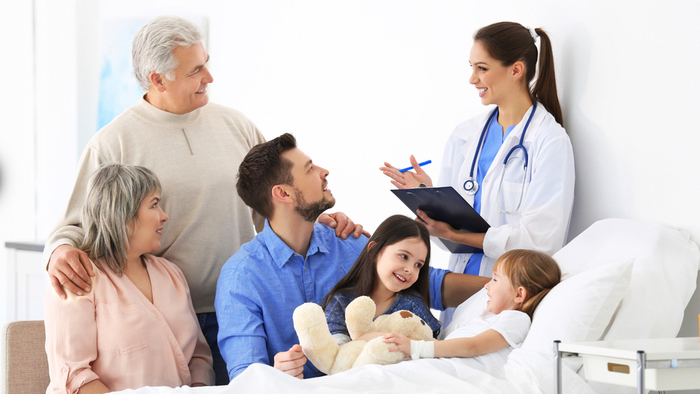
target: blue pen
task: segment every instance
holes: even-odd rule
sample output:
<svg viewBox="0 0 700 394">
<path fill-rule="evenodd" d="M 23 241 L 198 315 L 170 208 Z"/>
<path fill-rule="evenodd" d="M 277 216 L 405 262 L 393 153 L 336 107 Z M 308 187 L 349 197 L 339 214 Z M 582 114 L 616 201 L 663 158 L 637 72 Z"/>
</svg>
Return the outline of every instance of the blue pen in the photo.
<svg viewBox="0 0 700 394">
<path fill-rule="evenodd" d="M 411 166 L 399 170 L 400 173 L 406 172 L 407 171 L 413 169 L 413 166 Z M 423 166 L 431 163 L 432 162 L 431 160 L 427 160 L 427 161 L 422 162 L 417 165 L 419 166 Z"/>
</svg>

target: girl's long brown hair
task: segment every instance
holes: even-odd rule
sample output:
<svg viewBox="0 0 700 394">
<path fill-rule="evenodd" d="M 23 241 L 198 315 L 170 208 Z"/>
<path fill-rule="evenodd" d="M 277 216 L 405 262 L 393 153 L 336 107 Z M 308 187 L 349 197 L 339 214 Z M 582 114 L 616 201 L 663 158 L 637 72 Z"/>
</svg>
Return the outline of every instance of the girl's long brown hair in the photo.
<svg viewBox="0 0 700 394">
<path fill-rule="evenodd" d="M 404 291 L 413 290 L 419 294 L 428 308 L 430 307 L 429 265 L 430 259 L 430 240 L 427 228 L 421 223 L 402 215 L 393 215 L 382 222 L 374 233 L 349 272 L 333 288 L 326 297 L 323 307 L 325 309 L 336 294 L 349 291 L 354 297 L 369 296 L 376 286 L 377 276 L 376 262 L 379 254 L 385 247 L 396 243 L 408 238 L 420 238 L 425 244 L 427 248 L 427 254 L 424 264 L 420 269 L 418 278 L 412 286 Z"/>
</svg>

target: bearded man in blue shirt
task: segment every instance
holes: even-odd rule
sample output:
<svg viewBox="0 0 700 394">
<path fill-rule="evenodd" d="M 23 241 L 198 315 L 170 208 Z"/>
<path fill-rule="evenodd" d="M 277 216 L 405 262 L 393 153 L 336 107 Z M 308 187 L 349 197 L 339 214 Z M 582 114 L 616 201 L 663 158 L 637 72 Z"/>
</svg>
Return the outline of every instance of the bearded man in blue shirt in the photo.
<svg viewBox="0 0 700 394">
<path fill-rule="evenodd" d="M 219 322 L 218 342 L 230 379 L 234 378 L 253 363 L 265 363 L 301 379 L 323 375 L 304 356 L 292 323 L 293 310 L 307 301 L 321 304 L 329 291 L 350 269 L 368 241 L 368 236 L 344 239 L 336 237 L 333 229 L 315 223 L 317 217 L 336 203 L 327 185 L 328 171 L 317 165 L 297 147 L 295 138 L 288 133 L 252 148 L 239 167 L 237 190 L 243 201 L 266 219 L 264 230 L 232 256 L 223 267 L 218 280 L 215 305 Z M 455 306 L 482 287 L 486 280 L 476 276 L 449 273 L 444 270 L 430 269 L 432 307 L 441 310 L 449 306 Z M 443 295 L 443 288 L 452 289 Z"/>
</svg>

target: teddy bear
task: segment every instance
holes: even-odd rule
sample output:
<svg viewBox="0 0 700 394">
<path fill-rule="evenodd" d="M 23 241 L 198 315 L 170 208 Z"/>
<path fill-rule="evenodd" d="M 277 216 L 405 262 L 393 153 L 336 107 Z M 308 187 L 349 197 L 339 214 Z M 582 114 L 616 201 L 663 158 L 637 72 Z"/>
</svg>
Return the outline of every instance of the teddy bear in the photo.
<svg viewBox="0 0 700 394">
<path fill-rule="evenodd" d="M 346 325 L 352 341 L 339 347 L 329 330 L 324 312 L 320 306 L 314 303 L 305 303 L 296 308 L 293 314 L 293 323 L 301 346 L 306 356 L 320 371 L 330 375 L 356 367 L 368 364 L 379 364 L 383 365 L 396 363 L 405 359 L 405 354 L 399 351 L 389 352 L 389 348 L 395 346 L 390 343 L 384 343 L 381 336 L 368 341 L 355 339 L 367 333 L 376 332 L 394 332 L 402 334 L 413 340 L 433 340 L 431 328 L 421 318 L 410 312 L 405 310 L 398 311 L 388 315 L 382 315 L 373 320 L 376 310 L 376 306 L 373 300 L 366 296 L 361 296 L 352 301 L 345 310 Z"/>
</svg>

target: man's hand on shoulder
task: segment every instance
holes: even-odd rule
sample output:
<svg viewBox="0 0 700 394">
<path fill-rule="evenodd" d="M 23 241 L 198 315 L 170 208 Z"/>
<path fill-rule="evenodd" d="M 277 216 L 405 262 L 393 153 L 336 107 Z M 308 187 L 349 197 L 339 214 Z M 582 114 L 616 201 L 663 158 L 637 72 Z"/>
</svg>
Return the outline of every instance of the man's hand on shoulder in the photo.
<svg viewBox="0 0 700 394">
<path fill-rule="evenodd" d="M 303 374 L 304 366 L 307 360 L 303 353 L 301 345 L 296 344 L 291 347 L 289 351 L 277 353 L 274 358 L 274 368 L 280 370 L 285 373 L 300 379 L 304 378 Z"/>
<path fill-rule="evenodd" d="M 55 291 L 62 299 L 66 299 L 66 294 L 63 288 L 79 296 L 90 291 L 91 277 L 95 276 L 91 262 L 86 253 L 68 244 L 63 244 L 56 248 L 51 255 L 48 267 L 48 272 L 51 284 Z"/>
<path fill-rule="evenodd" d="M 348 216 L 341 212 L 338 212 L 330 214 L 325 213 L 319 216 L 318 222 L 327 226 L 335 229 L 336 236 L 345 239 L 352 233 L 354 238 L 358 238 L 363 234 L 368 237 L 371 236 L 369 232 L 363 229 L 363 226 L 359 224 L 355 224 Z"/>
</svg>

